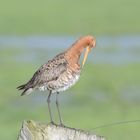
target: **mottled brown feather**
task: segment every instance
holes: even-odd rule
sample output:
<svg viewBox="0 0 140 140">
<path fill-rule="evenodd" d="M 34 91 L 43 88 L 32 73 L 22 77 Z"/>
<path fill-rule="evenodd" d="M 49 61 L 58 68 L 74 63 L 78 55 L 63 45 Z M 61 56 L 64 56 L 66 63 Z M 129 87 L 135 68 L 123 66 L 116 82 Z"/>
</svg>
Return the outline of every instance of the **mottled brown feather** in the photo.
<svg viewBox="0 0 140 140">
<path fill-rule="evenodd" d="M 20 90 L 24 90 L 22 94 L 23 95 L 25 94 L 28 89 L 32 88 L 34 89 L 39 87 L 45 84 L 46 84 L 51 81 L 56 80 L 57 80 L 57 79 L 67 68 L 67 61 L 64 56 L 65 54 L 63 53 L 58 55 L 54 58 L 55 59 L 50 60 L 39 68 L 35 73 L 31 79 L 25 84 L 18 87 L 16 87 Z"/>
</svg>

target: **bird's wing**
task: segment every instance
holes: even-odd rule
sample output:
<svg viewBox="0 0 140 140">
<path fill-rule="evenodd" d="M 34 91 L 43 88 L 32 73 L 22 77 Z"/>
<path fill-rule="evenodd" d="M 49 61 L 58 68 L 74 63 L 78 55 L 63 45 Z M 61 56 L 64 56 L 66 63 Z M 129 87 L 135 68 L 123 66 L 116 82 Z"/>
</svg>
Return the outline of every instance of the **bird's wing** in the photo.
<svg viewBox="0 0 140 140">
<path fill-rule="evenodd" d="M 45 78 L 47 82 L 54 81 L 52 80 L 57 80 L 62 73 L 66 71 L 67 67 L 67 63 L 68 64 L 66 60 L 61 58 L 62 59 L 56 59 L 55 61 L 55 59 L 51 61 L 52 62 L 48 65 L 50 65 L 50 69 L 48 70 L 46 74 L 44 73 L 46 77 L 47 78 Z"/>
<path fill-rule="evenodd" d="M 33 87 L 42 85 L 54 80 L 56 80 L 65 70 L 66 72 L 67 66 L 67 60 L 65 59 L 63 54 L 59 54 L 61 55 L 58 55 L 53 59 L 49 61 L 47 61 L 49 62 L 45 64 L 40 67 L 33 76 L 29 82 L 31 84 L 32 84 Z"/>
<path fill-rule="evenodd" d="M 56 80 L 57 80 L 57 79 L 62 73 L 66 71 L 67 67 L 67 61 L 64 57 L 64 53 L 58 55 L 53 59 L 49 61 L 45 64 L 40 67 L 34 74 L 32 78 L 25 84 L 18 87 L 19 90 L 23 90 L 22 96 L 23 95 L 30 89 L 38 88 L 39 87 L 45 84 L 46 84 L 51 81 Z"/>
</svg>

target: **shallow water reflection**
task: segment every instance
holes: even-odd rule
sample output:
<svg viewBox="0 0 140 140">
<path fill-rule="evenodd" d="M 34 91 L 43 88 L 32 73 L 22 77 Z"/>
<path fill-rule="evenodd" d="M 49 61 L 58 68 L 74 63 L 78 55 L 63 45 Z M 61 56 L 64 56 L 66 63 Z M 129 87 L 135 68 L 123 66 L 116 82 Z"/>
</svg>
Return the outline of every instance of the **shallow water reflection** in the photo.
<svg viewBox="0 0 140 140">
<path fill-rule="evenodd" d="M 61 36 L 30 36 L 26 37 L 6 36 L 1 36 L 0 39 L 0 48 L 1 50 L 6 49 L 4 50 L 13 49 L 21 49 L 22 51 L 17 52 L 14 57 L 19 60 L 28 61 L 26 60 L 32 61 L 40 59 L 44 59 L 42 58 L 45 57 L 44 60 L 49 59 L 50 55 L 52 58 L 55 54 L 64 50 L 72 44 L 78 37 L 66 36 L 67 37 Z M 139 63 L 140 61 L 140 36 L 127 36 L 111 37 L 108 36 L 104 37 L 97 37 L 97 46 L 92 53 L 90 53 L 88 62 L 89 61 L 96 63 L 109 63 L 113 64 L 134 63 Z"/>
</svg>

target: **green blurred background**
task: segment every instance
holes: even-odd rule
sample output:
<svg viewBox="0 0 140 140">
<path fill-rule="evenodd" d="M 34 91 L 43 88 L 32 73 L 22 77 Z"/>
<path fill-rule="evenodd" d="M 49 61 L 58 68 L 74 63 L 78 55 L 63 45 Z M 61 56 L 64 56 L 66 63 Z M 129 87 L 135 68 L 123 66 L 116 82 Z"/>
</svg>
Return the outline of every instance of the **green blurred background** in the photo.
<svg viewBox="0 0 140 140">
<path fill-rule="evenodd" d="M 0 0 L 0 112 L 0 140 L 12 140 L 16 139 L 21 127 L 22 121 L 30 119 L 42 122 L 49 122 L 49 117 L 46 100 L 48 92 L 39 92 L 37 91 L 30 95 L 21 97 L 20 92 L 16 90 L 16 87 L 26 82 L 39 67 L 49 59 L 65 49 L 81 36 L 91 34 L 95 36 L 97 40 L 97 46 L 91 53 L 82 73 L 80 81 L 72 88 L 60 94 L 60 103 L 63 120 L 67 126 L 88 130 L 104 136 L 108 139 L 113 140 L 133 140 L 131 139 L 140 140 L 140 123 L 134 123 L 107 127 L 94 130 L 92 129 L 98 126 L 115 122 L 134 120 L 140 119 L 140 20 L 139 16 L 140 12 L 140 0 L 111 0 L 101 1 L 97 0 L 75 1 L 74 0 L 68 1 L 61 0 L 57 1 L 51 0 L 39 0 L 41 1 L 26 0 L 22 1 L 18 0 Z M 52 106 L 55 120 L 58 121 L 58 117 L 54 103 Z M 53 103 L 55 99 L 53 96 Z"/>
</svg>

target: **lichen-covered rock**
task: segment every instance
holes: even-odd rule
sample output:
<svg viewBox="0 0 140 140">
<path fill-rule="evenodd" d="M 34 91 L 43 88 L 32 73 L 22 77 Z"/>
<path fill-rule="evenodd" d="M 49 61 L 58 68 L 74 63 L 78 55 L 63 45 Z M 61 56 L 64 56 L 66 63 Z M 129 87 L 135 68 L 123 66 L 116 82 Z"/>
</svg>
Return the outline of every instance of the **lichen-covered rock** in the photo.
<svg viewBox="0 0 140 140">
<path fill-rule="evenodd" d="M 34 121 L 24 121 L 18 137 L 18 140 L 106 140 L 103 137 L 92 134 L 90 134 L 87 132 L 80 130 L 72 128 L 59 126 L 57 125 L 48 124 L 38 123 Z"/>
</svg>

